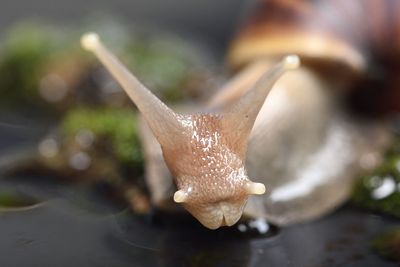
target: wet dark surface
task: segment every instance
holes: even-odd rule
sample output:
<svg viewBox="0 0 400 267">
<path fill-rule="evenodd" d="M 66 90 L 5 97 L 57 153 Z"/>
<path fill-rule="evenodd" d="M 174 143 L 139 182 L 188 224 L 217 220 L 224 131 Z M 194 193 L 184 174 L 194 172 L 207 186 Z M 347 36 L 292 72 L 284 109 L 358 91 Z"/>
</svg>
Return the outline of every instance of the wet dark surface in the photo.
<svg viewBox="0 0 400 267">
<path fill-rule="evenodd" d="M 2 175 L 0 181 L 0 198 L 17 200 L 13 209 L 12 202 L 8 202 L 7 209 L 0 210 L 0 266 L 98 266 L 189 267 L 230 266 L 228 267 L 289 266 L 317 267 L 322 266 L 398 266 L 398 263 L 382 260 L 370 247 L 369 243 L 372 238 L 393 228 L 400 227 L 400 221 L 359 210 L 347 205 L 328 216 L 316 221 L 282 229 L 271 227 L 265 235 L 256 235 L 252 232 L 242 233 L 235 227 L 212 231 L 206 229 L 188 217 L 167 216 L 159 215 L 137 216 L 115 203 L 97 190 L 60 181 L 53 177 L 9 177 Z M 42 135 L 46 128 L 30 119 L 19 118 L 15 120 L 8 116 L 1 119 L 3 123 L 0 127 L 0 156 L 15 147 L 27 146 Z"/>
<path fill-rule="evenodd" d="M 214 231 L 208 230 L 189 220 L 179 223 L 173 223 L 173 217 L 169 218 L 156 219 L 152 216 L 137 216 L 126 210 L 123 210 L 92 190 L 82 187 L 75 187 L 52 182 L 48 179 L 32 178 L 3 178 L 0 183 L 0 188 L 16 191 L 19 196 L 28 196 L 39 200 L 43 203 L 23 210 L 9 211 L 0 213 L 0 266 L 168 266 L 306 266 L 399 266 L 395 263 L 384 261 L 371 250 L 369 244 L 370 239 L 380 233 L 400 225 L 398 221 L 360 211 L 347 206 L 324 218 L 314 222 L 276 230 L 263 236 L 246 235 L 233 228 Z"/>
</svg>

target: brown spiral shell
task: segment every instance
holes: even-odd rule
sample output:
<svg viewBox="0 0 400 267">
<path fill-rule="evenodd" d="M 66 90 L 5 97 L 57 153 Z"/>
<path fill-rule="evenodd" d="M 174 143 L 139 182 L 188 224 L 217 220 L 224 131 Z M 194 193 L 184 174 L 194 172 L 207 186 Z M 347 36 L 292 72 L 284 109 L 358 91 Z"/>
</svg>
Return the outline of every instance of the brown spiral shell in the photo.
<svg viewBox="0 0 400 267">
<path fill-rule="evenodd" d="M 290 53 L 295 53 L 301 56 L 306 64 L 317 66 L 331 66 L 329 74 L 343 77 L 342 73 L 349 73 L 353 77 L 357 77 L 351 87 L 363 90 L 354 90 L 351 99 L 362 108 L 379 112 L 391 110 L 400 110 L 400 1 L 394 0 L 261 0 L 255 7 L 251 17 L 241 28 L 232 43 L 228 56 L 230 65 L 236 68 L 262 57 L 275 57 Z"/>
</svg>

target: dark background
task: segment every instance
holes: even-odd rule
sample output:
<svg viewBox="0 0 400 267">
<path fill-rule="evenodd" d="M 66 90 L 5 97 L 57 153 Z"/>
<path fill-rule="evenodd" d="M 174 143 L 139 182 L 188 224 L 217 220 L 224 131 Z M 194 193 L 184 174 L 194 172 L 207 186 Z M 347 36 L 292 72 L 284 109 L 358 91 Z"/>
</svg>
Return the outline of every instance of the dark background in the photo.
<svg viewBox="0 0 400 267">
<path fill-rule="evenodd" d="M 102 12 L 107 13 L 121 17 L 129 23 L 135 24 L 139 24 L 175 32 L 182 36 L 193 36 L 203 39 L 217 49 L 222 52 L 235 30 L 236 26 L 249 8 L 257 1 L 255 0 L 143 0 L 115 0 L 111 1 L 101 0 L 73 0 L 63 1 L 41 0 L 18 0 L 12 1 L 9 0 L 5 1 L 0 1 L 0 32 L 22 19 L 31 18 L 36 18 L 48 20 L 57 23 L 78 21 L 95 12 Z"/>
</svg>

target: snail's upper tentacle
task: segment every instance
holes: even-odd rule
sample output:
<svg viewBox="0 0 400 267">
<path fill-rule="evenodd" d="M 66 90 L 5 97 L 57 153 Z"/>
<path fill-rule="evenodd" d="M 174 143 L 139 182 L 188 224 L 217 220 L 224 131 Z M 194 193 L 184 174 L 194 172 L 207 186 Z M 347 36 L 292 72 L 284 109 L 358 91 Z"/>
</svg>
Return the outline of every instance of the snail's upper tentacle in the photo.
<svg viewBox="0 0 400 267">
<path fill-rule="evenodd" d="M 169 144 L 173 143 L 177 140 L 181 139 L 185 131 L 185 127 L 182 124 L 181 116 L 177 114 L 167 106 L 144 86 L 101 42 L 97 34 L 93 33 L 86 33 L 81 40 L 82 46 L 86 49 L 94 53 L 120 84 L 125 91 L 141 112 L 146 120 L 157 139 L 162 144 Z"/>
<path fill-rule="evenodd" d="M 265 100 L 276 81 L 287 71 L 298 68 L 300 64 L 300 60 L 298 56 L 294 55 L 290 55 L 285 57 L 279 64 L 277 64 L 263 74 L 248 92 L 237 101 L 225 109 L 224 114 L 224 121 L 227 131 L 234 129 L 236 129 L 231 133 L 235 143 L 246 143 L 248 135 L 249 135 L 259 112 L 264 103 Z"/>
</svg>

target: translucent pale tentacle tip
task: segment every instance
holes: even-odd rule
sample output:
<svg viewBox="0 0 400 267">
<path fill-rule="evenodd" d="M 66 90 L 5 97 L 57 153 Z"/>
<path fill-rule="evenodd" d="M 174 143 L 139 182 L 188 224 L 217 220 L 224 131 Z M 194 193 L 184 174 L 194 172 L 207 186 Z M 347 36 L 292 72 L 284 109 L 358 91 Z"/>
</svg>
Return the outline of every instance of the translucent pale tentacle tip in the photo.
<svg viewBox="0 0 400 267">
<path fill-rule="evenodd" d="M 84 34 L 81 38 L 81 46 L 85 49 L 90 51 L 95 49 L 98 45 L 100 42 L 100 40 L 98 34 L 92 32 Z"/>
<path fill-rule="evenodd" d="M 301 64 L 299 56 L 295 55 L 289 55 L 284 58 L 282 63 L 283 63 L 284 68 L 288 70 L 297 69 L 300 65 Z"/>
<path fill-rule="evenodd" d="M 179 191 L 176 191 L 173 197 L 174 201 L 177 203 L 181 203 L 185 202 L 187 198 L 187 194 L 183 191 L 181 190 L 177 190 Z"/>
<path fill-rule="evenodd" d="M 248 185 L 248 192 L 249 194 L 260 195 L 264 194 L 266 191 L 265 185 L 261 183 L 257 183 L 251 182 Z"/>
</svg>

